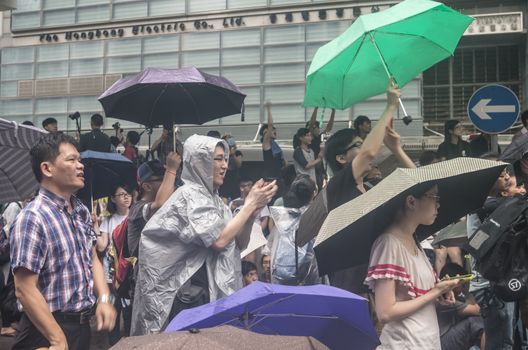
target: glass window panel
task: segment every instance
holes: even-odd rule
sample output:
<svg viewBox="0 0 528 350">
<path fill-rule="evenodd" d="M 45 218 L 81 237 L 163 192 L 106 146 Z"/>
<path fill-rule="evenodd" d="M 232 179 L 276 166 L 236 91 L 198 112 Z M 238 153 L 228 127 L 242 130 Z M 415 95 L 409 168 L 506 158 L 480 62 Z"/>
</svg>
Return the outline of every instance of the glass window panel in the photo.
<svg viewBox="0 0 528 350">
<path fill-rule="evenodd" d="M 2 81 L 9 80 L 24 80 L 33 79 L 33 64 L 18 64 L 16 65 L 10 65 L 2 66 L 0 75 Z"/>
<path fill-rule="evenodd" d="M 142 17 L 147 17 L 147 1 L 140 1 L 142 2 L 132 3 L 114 4 L 113 9 L 114 9 L 113 16 L 114 19 L 122 19 Z"/>
<path fill-rule="evenodd" d="M 305 66 L 303 62 L 303 64 L 289 65 L 285 65 L 269 66 L 265 67 L 264 82 L 276 82 L 299 81 L 305 81 Z"/>
<path fill-rule="evenodd" d="M 75 0 L 43 0 L 43 8 L 44 10 L 53 9 L 61 9 L 69 7 L 73 7 L 75 4 Z"/>
<path fill-rule="evenodd" d="M 1 54 L 1 60 L 2 64 L 16 63 L 20 63 L 33 62 L 34 60 L 34 47 L 21 47 L 19 48 L 8 48 L 2 49 Z"/>
<path fill-rule="evenodd" d="M 70 76 L 92 75 L 96 75 L 103 74 L 103 70 L 104 64 L 102 58 L 96 58 L 92 59 L 88 59 L 70 60 Z"/>
<path fill-rule="evenodd" d="M 222 68 L 222 75 L 226 77 L 231 81 L 236 84 L 260 84 L 260 69 L 259 65 L 254 67 L 240 67 L 226 68 Z"/>
<path fill-rule="evenodd" d="M 310 0 L 270 0 L 272 6 L 273 5 L 287 5 L 295 3 L 307 3 L 312 1 Z"/>
<path fill-rule="evenodd" d="M 192 0 L 190 1 L 189 2 L 189 11 L 192 12 L 204 12 L 216 10 L 222 10 L 226 8 L 226 0 Z"/>
<path fill-rule="evenodd" d="M 323 44 L 319 44 L 319 43 L 317 44 L 307 44 L 306 47 L 306 58 L 307 62 L 311 62 L 317 51 Z"/>
<path fill-rule="evenodd" d="M 77 8 L 77 23 L 85 23 L 105 21 L 110 20 L 109 4 L 104 6 L 82 7 Z"/>
<path fill-rule="evenodd" d="M 219 38 L 220 32 L 213 32 L 211 33 L 191 33 L 182 35 L 182 49 L 185 50 L 204 49 L 208 49 L 219 48 Z"/>
<path fill-rule="evenodd" d="M 143 69 L 150 68 L 179 68 L 179 57 L 178 53 L 167 53 L 163 54 L 143 55 Z"/>
<path fill-rule="evenodd" d="M 13 13 L 18 13 L 20 12 L 40 10 L 41 6 L 41 0 L 17 0 L 16 3 L 16 10 L 13 11 Z"/>
<path fill-rule="evenodd" d="M 37 61 L 41 62 L 46 61 L 67 60 L 69 57 L 69 48 L 68 44 L 63 44 L 59 45 L 46 45 L 38 47 Z"/>
<path fill-rule="evenodd" d="M 219 67 L 219 51 L 215 50 L 209 51 L 185 52 L 182 53 L 182 67 L 195 66 L 198 68 L 207 67 Z"/>
<path fill-rule="evenodd" d="M 185 12 L 185 1 L 163 0 L 150 0 L 149 5 L 149 16 L 162 16 L 170 14 L 176 14 Z"/>
<path fill-rule="evenodd" d="M 256 47 L 254 48 L 250 48 L 230 49 L 226 49 L 222 50 L 222 66 L 236 66 L 241 65 L 260 64 L 260 48 Z"/>
<path fill-rule="evenodd" d="M 274 103 L 295 102 L 301 102 L 304 96 L 304 85 L 291 85 L 287 86 L 271 86 L 265 87 L 265 100 L 269 100 Z"/>
<path fill-rule="evenodd" d="M 27 99 L 25 100 L 2 100 L 2 114 L 5 115 L 25 115 L 23 114 L 30 115 L 33 113 L 32 108 L 33 110 L 32 99 Z M 33 118 L 29 118 L 30 120 Z"/>
<path fill-rule="evenodd" d="M 67 113 L 67 98 L 46 98 L 44 99 L 36 99 L 35 114 L 52 113 Z"/>
<path fill-rule="evenodd" d="M 222 32 L 222 48 L 233 47 L 261 46 L 260 35 L 260 29 L 252 29 L 250 30 L 233 30 Z"/>
<path fill-rule="evenodd" d="M 295 62 L 304 61 L 304 52 L 305 50 L 304 45 L 288 45 L 290 46 L 274 47 L 269 47 L 265 48 L 264 53 L 264 63 Z"/>
<path fill-rule="evenodd" d="M 68 76 L 68 61 L 58 61 L 56 62 L 50 62 L 40 63 L 37 65 L 37 69 L 36 78 L 47 78 L 60 77 L 64 77 Z"/>
<path fill-rule="evenodd" d="M 107 73 L 135 73 L 141 70 L 141 56 L 136 56 L 134 57 L 126 57 L 108 58 L 107 65 Z"/>
<path fill-rule="evenodd" d="M 335 38 L 344 32 L 350 25 L 350 21 L 332 21 L 330 22 L 323 22 L 312 24 L 306 25 L 306 31 L 307 41 L 329 41 Z"/>
<path fill-rule="evenodd" d="M 73 43 L 69 45 L 71 45 L 70 56 L 72 58 L 82 58 L 103 57 L 104 41 L 91 41 L 93 42 Z"/>
<path fill-rule="evenodd" d="M 14 81 L 15 82 L 3 82 L 0 86 L 0 96 L 5 97 L 16 97 L 18 94 L 18 82 Z"/>
<path fill-rule="evenodd" d="M 47 11 L 43 13 L 43 26 L 57 26 L 70 24 L 74 24 L 75 20 L 75 9 L 69 9 L 67 10 L 63 10 Z"/>
<path fill-rule="evenodd" d="M 130 55 L 139 55 L 141 50 L 141 43 L 140 39 L 134 39 L 132 40 L 116 40 L 108 41 L 108 49 L 107 56 Z"/>
<path fill-rule="evenodd" d="M 166 35 L 164 36 L 149 38 L 144 38 L 143 54 L 158 53 L 162 53 L 174 51 L 179 51 L 179 35 Z"/>
<path fill-rule="evenodd" d="M 227 8 L 230 9 L 238 8 L 257 7 L 263 7 L 267 6 L 267 0 L 227 0 Z"/>
<path fill-rule="evenodd" d="M 70 106 L 71 111 L 87 112 L 94 111 L 100 111 L 102 108 L 98 100 L 97 101 L 97 96 L 81 96 L 77 97 L 70 97 Z"/>
<path fill-rule="evenodd" d="M 108 4 L 109 2 L 109 0 L 77 0 L 77 2 L 78 6 L 89 5 L 104 4 Z M 113 1 L 116 2 L 115 0 Z"/>
<path fill-rule="evenodd" d="M 274 122 L 294 122 L 305 121 L 305 110 L 300 103 L 290 104 L 276 104 L 274 103 L 272 107 L 273 118 Z M 291 136 L 280 132 L 280 129 L 278 132 L 278 139 L 284 139 L 291 140 Z"/>
<path fill-rule="evenodd" d="M 260 87 L 245 87 L 240 89 L 245 95 L 246 93 L 246 97 L 244 101 L 246 105 L 260 105 Z"/>
<path fill-rule="evenodd" d="M 303 42 L 304 40 L 304 26 L 296 25 L 297 26 L 273 27 L 265 28 L 264 34 L 265 40 L 264 44 L 278 44 L 282 43 Z"/>
<path fill-rule="evenodd" d="M 260 106 L 246 106 L 244 112 L 245 122 L 246 123 L 258 123 L 260 119 Z M 245 123 L 241 122 L 241 114 L 238 114 L 227 117 L 221 118 L 221 124 L 228 125 L 235 124 L 239 125 Z"/>
<path fill-rule="evenodd" d="M 19 29 L 36 28 L 40 27 L 40 12 L 34 13 L 14 14 L 11 16 L 12 22 L 12 29 L 15 30 Z"/>
<path fill-rule="evenodd" d="M 400 90 L 402 90 L 402 94 L 406 99 L 408 98 L 421 97 L 421 86 L 419 78 L 411 81 Z"/>
</svg>

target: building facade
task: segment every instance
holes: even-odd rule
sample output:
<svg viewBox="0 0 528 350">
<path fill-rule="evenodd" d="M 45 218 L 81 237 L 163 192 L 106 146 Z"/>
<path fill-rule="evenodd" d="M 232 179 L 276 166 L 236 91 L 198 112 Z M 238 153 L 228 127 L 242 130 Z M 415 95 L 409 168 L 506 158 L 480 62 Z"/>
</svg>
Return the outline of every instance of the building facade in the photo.
<svg viewBox="0 0 528 350">
<path fill-rule="evenodd" d="M 210 73 L 223 75 L 239 86 L 247 94 L 244 122 L 239 114 L 209 123 L 204 128 L 230 132 L 239 140 L 253 140 L 258 123 L 265 120 L 264 101 L 271 101 L 275 122 L 282 126 L 278 137 L 287 139 L 310 117 L 312 110 L 302 107 L 306 74 L 313 56 L 318 48 L 344 31 L 360 15 L 385 9 L 399 1 L 241 0 L 17 0 L 17 10 L 3 12 L 2 25 L 0 73 L 1 117 L 17 121 L 32 120 L 37 126 L 50 115 L 59 121 L 59 129 L 74 131 L 76 122 L 66 117 L 77 110 L 82 114 L 82 128 L 88 128 L 90 114 L 103 111 L 96 98 L 118 78 L 139 72 L 147 67 L 174 68 L 194 66 Z M 522 97 L 525 107 L 527 98 L 527 41 L 525 17 L 526 0 L 472 0 L 447 3 L 478 19 L 466 33 L 455 55 L 420 75 L 403 89 L 403 98 L 407 111 L 416 120 L 408 127 L 398 127 L 403 135 L 422 135 L 422 121 L 441 122 L 448 117 L 465 118 L 464 107 L 474 90 L 486 83 L 505 83 Z M 357 115 L 363 114 L 375 119 L 382 113 L 385 103 L 382 95 L 357 104 L 348 110 L 337 112 L 338 126 L 345 126 Z M 137 125 L 121 121 L 121 125 L 126 128 L 141 128 Z M 328 120 L 331 111 L 324 111 L 318 119 Z M 107 118 L 107 129 L 117 120 Z M 186 132 L 193 132 L 197 128 L 188 127 Z"/>
</svg>

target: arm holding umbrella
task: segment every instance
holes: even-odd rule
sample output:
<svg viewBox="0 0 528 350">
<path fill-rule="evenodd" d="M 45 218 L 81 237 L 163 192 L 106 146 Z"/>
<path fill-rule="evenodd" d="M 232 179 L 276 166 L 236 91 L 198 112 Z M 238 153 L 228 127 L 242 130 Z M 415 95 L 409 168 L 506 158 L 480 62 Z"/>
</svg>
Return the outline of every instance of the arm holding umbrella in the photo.
<svg viewBox="0 0 528 350">
<path fill-rule="evenodd" d="M 370 165 L 378 152 L 385 137 L 386 129 L 390 124 L 398 107 L 399 102 L 399 98 L 401 94 L 400 90 L 391 81 L 387 90 L 387 105 L 385 110 L 378 121 L 372 129 L 364 141 L 357 156 L 352 160 L 352 171 L 358 184 L 362 183 L 363 177 L 367 174 L 370 169 Z"/>
<path fill-rule="evenodd" d="M 330 120 L 328 122 L 324 132 L 326 134 L 330 133 L 333 128 L 335 116 L 335 109 L 333 108 L 331 112 Z"/>
<path fill-rule="evenodd" d="M 400 135 L 394 130 L 393 123 L 394 119 L 393 118 L 386 128 L 386 134 L 383 142 L 384 142 L 385 146 L 389 149 L 396 158 L 401 167 L 406 168 L 414 168 L 416 167 L 414 163 L 404 151 L 400 144 Z"/>
<path fill-rule="evenodd" d="M 177 172 L 180 167 L 181 161 L 181 155 L 176 152 L 170 152 L 167 157 L 165 166 L 166 170 L 161 184 L 156 194 L 155 200 L 151 203 L 150 208 L 150 213 L 153 213 L 163 205 L 172 194 L 175 189 L 175 183 Z"/>
</svg>

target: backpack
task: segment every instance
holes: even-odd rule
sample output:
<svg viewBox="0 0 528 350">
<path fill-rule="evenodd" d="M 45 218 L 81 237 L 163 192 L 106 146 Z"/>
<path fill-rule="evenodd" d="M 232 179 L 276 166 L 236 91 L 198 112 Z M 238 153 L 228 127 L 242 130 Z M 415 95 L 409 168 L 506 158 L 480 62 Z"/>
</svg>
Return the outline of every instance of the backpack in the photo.
<svg viewBox="0 0 528 350">
<path fill-rule="evenodd" d="M 110 249 L 110 255 L 112 258 L 112 266 L 111 271 L 112 279 L 112 283 L 117 295 L 123 298 L 131 299 L 133 291 L 133 268 L 137 261 L 137 257 L 131 256 L 128 248 L 127 239 L 128 218 L 126 218 L 112 231 L 112 241 L 113 243 Z"/>
<path fill-rule="evenodd" d="M 504 301 L 516 301 L 528 297 L 528 203 L 525 198 L 517 197 L 511 197 L 503 199 L 481 225 L 470 237 L 465 247 L 476 260 L 476 268 L 484 278 L 488 279 L 496 295 Z"/>
</svg>

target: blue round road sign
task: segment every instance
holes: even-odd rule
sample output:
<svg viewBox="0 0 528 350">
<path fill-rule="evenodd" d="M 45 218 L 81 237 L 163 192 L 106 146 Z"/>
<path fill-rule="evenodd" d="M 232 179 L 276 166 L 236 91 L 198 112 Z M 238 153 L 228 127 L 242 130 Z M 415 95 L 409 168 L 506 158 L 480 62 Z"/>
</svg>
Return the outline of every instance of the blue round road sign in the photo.
<svg viewBox="0 0 528 350">
<path fill-rule="evenodd" d="M 520 103 L 515 93 L 505 86 L 493 84 L 487 85 L 476 90 L 468 102 L 467 111 L 470 119 L 477 129 L 483 132 L 491 134 L 495 134 L 503 132 L 509 129 L 516 121 L 520 112 Z"/>
</svg>

